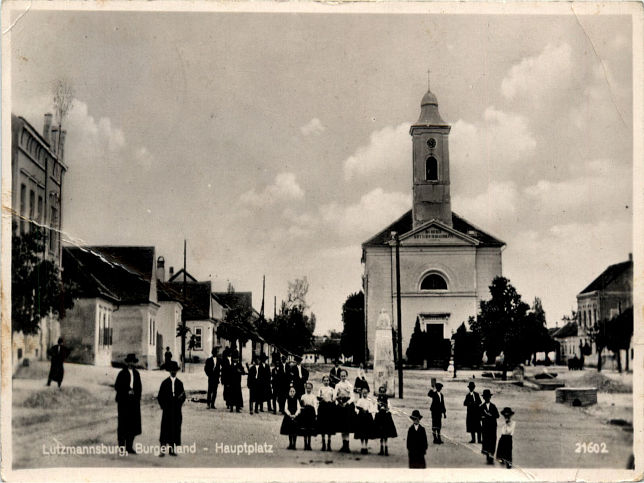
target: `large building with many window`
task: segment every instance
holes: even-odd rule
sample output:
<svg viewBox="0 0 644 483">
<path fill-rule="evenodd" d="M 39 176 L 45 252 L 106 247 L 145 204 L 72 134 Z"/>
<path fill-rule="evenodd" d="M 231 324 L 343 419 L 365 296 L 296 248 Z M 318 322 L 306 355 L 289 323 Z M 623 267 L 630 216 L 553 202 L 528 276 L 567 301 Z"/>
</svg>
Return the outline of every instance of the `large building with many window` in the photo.
<svg viewBox="0 0 644 483">
<path fill-rule="evenodd" d="M 485 232 L 451 210 L 450 162 L 448 146 L 450 127 L 440 116 L 436 97 L 429 89 L 421 101 L 421 117 L 411 126 L 413 178 L 412 182 L 413 204 L 412 209 L 362 244 L 362 254 L 367 344 L 373 357 L 376 322 L 382 309 L 389 313 L 395 327 L 397 327 L 396 312 L 396 245 L 399 244 L 399 261 L 403 358 L 416 322 L 429 336 L 427 360 L 441 365 L 449 354 L 449 339 L 461 323 L 477 313 L 480 300 L 489 298 L 489 287 L 493 279 L 502 274 L 502 253 L 504 242 Z"/>
</svg>

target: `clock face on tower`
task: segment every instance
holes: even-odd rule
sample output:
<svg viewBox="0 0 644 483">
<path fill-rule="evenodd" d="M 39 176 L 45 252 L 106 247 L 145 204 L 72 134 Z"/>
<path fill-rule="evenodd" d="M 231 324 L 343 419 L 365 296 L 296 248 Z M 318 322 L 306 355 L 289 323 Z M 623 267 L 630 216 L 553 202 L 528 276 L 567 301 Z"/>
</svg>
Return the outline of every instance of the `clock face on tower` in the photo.
<svg viewBox="0 0 644 483">
<path fill-rule="evenodd" d="M 436 147 L 436 140 L 434 138 L 430 138 L 427 142 L 427 146 L 428 145 L 430 149 L 432 149 Z"/>
</svg>

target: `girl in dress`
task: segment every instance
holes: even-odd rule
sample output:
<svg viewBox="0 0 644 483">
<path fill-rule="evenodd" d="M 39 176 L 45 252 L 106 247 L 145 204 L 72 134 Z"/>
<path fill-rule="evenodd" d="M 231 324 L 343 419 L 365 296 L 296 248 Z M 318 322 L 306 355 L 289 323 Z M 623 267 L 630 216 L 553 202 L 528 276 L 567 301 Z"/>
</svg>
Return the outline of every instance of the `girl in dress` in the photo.
<svg viewBox="0 0 644 483">
<path fill-rule="evenodd" d="M 355 420 L 354 439 L 360 439 L 362 447 L 361 448 L 361 454 L 368 454 L 368 440 L 373 437 L 374 428 L 373 427 L 374 422 L 373 417 L 373 404 L 368 398 L 368 389 L 362 389 L 360 399 L 355 404 L 357 416 Z"/>
<path fill-rule="evenodd" d="M 318 407 L 317 424 L 318 432 L 322 437 L 322 451 L 331 451 L 331 435 L 336 433 L 334 428 L 335 418 L 334 389 L 329 386 L 329 376 L 324 376 L 322 380 L 323 386 L 319 389 L 317 398 L 319 403 Z"/>
<path fill-rule="evenodd" d="M 358 374 L 355 380 L 353 389 L 355 396 L 357 402 L 361 397 L 362 390 L 366 388 L 369 393 L 370 388 L 365 375 L 364 368 L 362 363 L 359 364 Z"/>
<path fill-rule="evenodd" d="M 305 384 L 305 394 L 303 394 L 300 400 L 301 406 L 301 411 L 298 420 L 300 431 L 304 438 L 304 450 L 311 450 L 311 436 L 316 433 L 316 424 L 317 398 L 312 393 L 313 385 L 310 381 Z"/>
<path fill-rule="evenodd" d="M 280 434 L 287 435 L 289 436 L 289 446 L 286 448 L 290 450 L 295 450 L 298 430 L 298 426 L 296 419 L 300 413 L 300 404 L 296 396 L 295 389 L 292 385 L 289 390 L 284 409 L 284 415 L 280 430 Z"/>
<path fill-rule="evenodd" d="M 375 426 L 374 436 L 380 439 L 380 450 L 379 455 L 389 456 L 388 447 L 388 438 L 393 438 L 397 437 L 397 432 L 390 410 L 385 386 L 380 386 L 377 401 L 377 412 L 374 419 L 374 428 Z"/>
<path fill-rule="evenodd" d="M 336 402 L 336 409 L 337 431 L 342 433 L 343 447 L 338 451 L 346 453 L 350 453 L 349 442 L 349 435 L 353 430 L 353 422 L 355 415 L 355 407 L 351 400 L 353 391 L 353 387 L 347 380 L 347 371 L 343 369 L 340 374 L 340 382 L 337 383 L 334 392 L 334 398 Z"/>
<path fill-rule="evenodd" d="M 509 469 L 512 467 L 512 441 L 515 428 L 515 422 L 511 420 L 512 416 L 514 413 L 510 407 L 505 407 L 501 412 L 505 419 L 505 421 L 501 427 L 501 435 L 497 447 L 496 458 Z"/>
</svg>

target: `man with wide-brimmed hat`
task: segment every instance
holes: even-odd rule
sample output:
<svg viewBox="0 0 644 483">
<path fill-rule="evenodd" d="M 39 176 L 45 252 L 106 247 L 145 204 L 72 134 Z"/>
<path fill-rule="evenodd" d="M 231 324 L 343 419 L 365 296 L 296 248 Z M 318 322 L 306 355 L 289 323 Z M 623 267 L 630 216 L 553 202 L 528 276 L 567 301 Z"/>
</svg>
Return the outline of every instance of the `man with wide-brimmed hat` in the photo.
<svg viewBox="0 0 644 483">
<path fill-rule="evenodd" d="M 291 369 L 291 385 L 296 389 L 296 395 L 299 400 L 304 393 L 304 388 L 305 384 L 308 380 L 309 376 L 308 370 L 302 366 L 302 357 L 298 355 L 299 356 L 295 356 L 295 365 Z"/>
<path fill-rule="evenodd" d="M 407 446 L 409 462 L 409 468 L 426 468 L 425 456 L 428 446 L 427 437 L 425 429 L 420 423 L 420 421 L 423 417 L 417 409 L 415 409 L 410 416 L 412 423 L 408 431 L 407 438 Z"/>
<path fill-rule="evenodd" d="M 432 418 L 432 422 L 433 444 L 442 444 L 443 442 L 441 438 L 442 418 L 446 416 L 446 409 L 443 395 L 441 392 L 443 384 L 437 381 L 429 390 L 428 395 L 432 400 L 430 407 L 430 410 Z"/>
<path fill-rule="evenodd" d="M 171 375 L 161 383 L 157 399 L 163 412 L 162 415 L 160 437 L 161 451 L 160 456 L 164 456 L 169 449 L 169 455 L 176 456 L 175 447 L 181 445 L 182 406 L 186 399 L 183 383 L 176 376 L 179 370 L 179 366 L 176 361 L 172 361 L 166 365 L 166 369 Z"/>
<path fill-rule="evenodd" d="M 141 427 L 141 416 L 140 403 L 142 391 L 142 387 L 140 375 L 135 366 L 138 361 L 134 353 L 127 355 L 124 361 L 125 366 L 118 374 L 114 385 L 116 392 L 116 397 L 118 416 L 117 437 L 119 446 L 125 447 L 127 452 L 131 454 L 136 454 L 133 445 L 134 438 L 142 432 Z"/>
<path fill-rule="evenodd" d="M 497 420 L 499 417 L 499 413 L 497 407 L 490 401 L 492 394 L 489 389 L 484 389 L 482 395 L 484 401 L 480 406 L 481 421 L 482 441 L 482 453 L 486 455 L 488 464 L 493 464 L 493 460 L 495 452 L 497 435 Z"/>
<path fill-rule="evenodd" d="M 472 380 L 468 384 L 469 391 L 465 398 L 463 405 L 467 407 L 466 424 L 466 431 L 471 434 L 471 438 L 470 443 L 481 443 L 481 425 L 480 406 L 482 402 L 480 395 L 475 390 L 476 385 Z"/>
</svg>

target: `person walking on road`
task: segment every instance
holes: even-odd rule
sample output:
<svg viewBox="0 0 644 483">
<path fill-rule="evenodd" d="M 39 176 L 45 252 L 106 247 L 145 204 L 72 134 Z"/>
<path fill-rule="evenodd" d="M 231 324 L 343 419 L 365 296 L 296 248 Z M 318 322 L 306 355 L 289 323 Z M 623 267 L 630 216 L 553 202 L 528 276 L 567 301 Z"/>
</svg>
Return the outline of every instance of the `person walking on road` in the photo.
<svg viewBox="0 0 644 483">
<path fill-rule="evenodd" d="M 161 428 L 160 435 L 161 452 L 159 456 L 163 457 L 167 451 L 172 456 L 177 456 L 175 448 L 181 445 L 182 406 L 186 399 L 183 383 L 176 377 L 179 367 L 176 361 L 172 361 L 167 365 L 166 369 L 171 375 L 161 383 L 157 399 L 162 410 Z"/>
<path fill-rule="evenodd" d="M 129 454 L 136 454 L 133 445 L 134 440 L 136 436 L 141 434 L 141 416 L 140 403 L 142 391 L 142 385 L 140 375 L 135 366 L 138 361 L 134 353 L 127 355 L 124 361 L 126 365 L 118 374 L 114 385 L 116 392 L 116 397 L 118 418 L 117 433 L 118 445 L 125 448 Z"/>
<path fill-rule="evenodd" d="M 505 420 L 501 427 L 501 435 L 499 439 L 496 455 L 497 460 L 506 465 L 506 468 L 511 469 L 512 467 L 512 444 L 515 427 L 515 423 L 512 419 L 512 415 L 514 415 L 514 411 L 509 407 L 505 407 L 501 412 L 505 419 Z"/>
<path fill-rule="evenodd" d="M 210 409 L 215 409 L 215 402 L 221 374 L 221 364 L 217 356 L 218 348 L 212 347 L 211 356 L 206 361 L 204 369 L 208 379 L 207 400 L 207 407 Z"/>
<path fill-rule="evenodd" d="M 48 352 L 51 360 L 51 364 L 47 382 L 47 386 L 50 386 L 51 382 L 55 381 L 60 389 L 64 375 L 64 366 L 63 364 L 68 354 L 68 349 L 64 344 L 64 340 L 61 336 L 57 342 L 57 344 L 51 347 Z"/>
<path fill-rule="evenodd" d="M 466 431 L 471 434 L 471 438 L 470 443 L 481 443 L 481 422 L 480 407 L 482 403 L 480 395 L 474 390 L 476 386 L 474 382 L 470 381 L 468 384 L 469 391 L 465 398 L 463 405 L 467 407 L 466 422 Z"/>
<path fill-rule="evenodd" d="M 482 453 L 486 455 L 488 465 L 489 464 L 493 464 L 493 460 L 495 452 L 497 435 L 497 420 L 499 417 L 499 412 L 495 405 L 490 401 L 492 394 L 489 389 L 484 389 L 482 395 L 484 401 L 480 407 L 482 438 Z"/>
<path fill-rule="evenodd" d="M 443 385 L 439 381 L 429 389 L 428 395 L 432 400 L 430 407 L 431 417 L 432 415 L 432 424 L 433 444 L 444 444 L 441 438 L 442 418 L 446 417 L 446 409 L 443 395 L 441 392 Z"/>
</svg>

